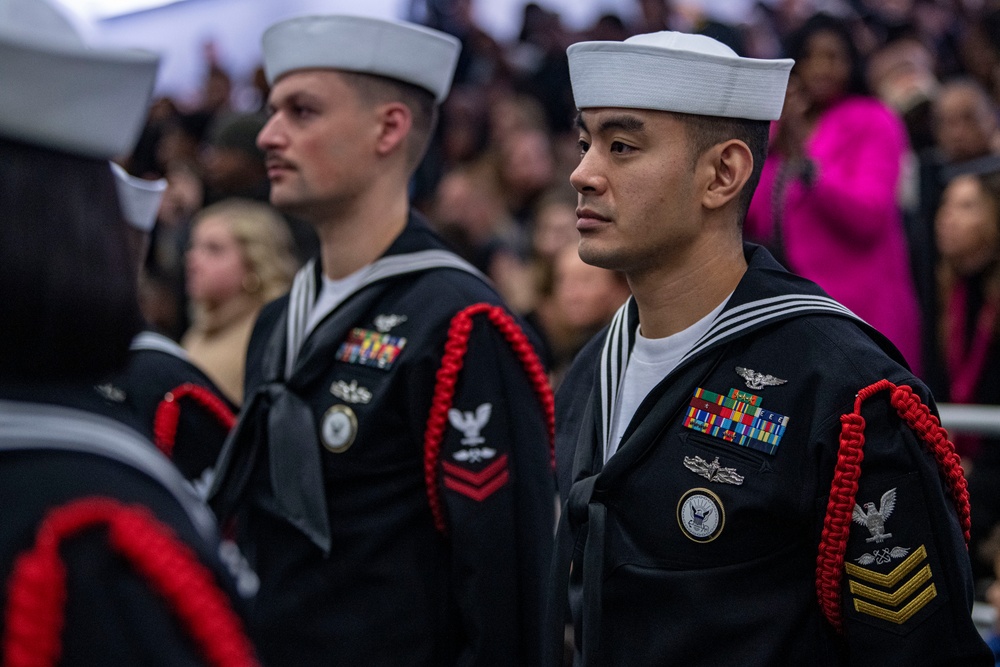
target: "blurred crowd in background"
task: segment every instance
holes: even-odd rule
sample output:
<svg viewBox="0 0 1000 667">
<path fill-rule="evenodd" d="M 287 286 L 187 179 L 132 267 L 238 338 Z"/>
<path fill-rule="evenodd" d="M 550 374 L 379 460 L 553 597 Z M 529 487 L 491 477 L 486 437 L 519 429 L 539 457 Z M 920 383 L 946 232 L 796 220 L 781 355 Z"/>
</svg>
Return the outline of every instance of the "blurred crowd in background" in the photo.
<svg viewBox="0 0 1000 667">
<path fill-rule="evenodd" d="M 630 292 L 622 275 L 584 264 L 576 254 L 576 194 L 568 180 L 580 157 L 565 47 L 582 40 L 622 40 L 639 33 L 670 30 L 708 34 L 746 57 L 796 59 L 782 120 L 773 125 L 771 151 L 745 227 L 748 240 L 765 244 L 793 271 L 810 278 L 890 337 L 943 402 L 1000 404 L 1000 130 L 1000 3 L 996 0 L 786 0 L 756 5 L 741 24 L 724 24 L 687 7 L 674 9 L 668 0 L 637 0 L 640 19 L 632 24 L 610 13 L 582 32 L 566 30 L 558 15 L 536 4 L 525 5 L 520 35 L 511 43 L 499 43 L 474 22 L 470 0 L 434 0 L 421 9 L 425 23 L 460 37 L 463 47 L 452 92 L 443 105 L 433 144 L 412 185 L 413 203 L 466 259 L 492 278 L 510 305 L 539 331 L 554 386 L 582 344 L 605 325 Z M 236 404 L 241 400 L 243 356 L 255 316 L 263 304 L 288 289 L 296 267 L 318 250 L 311 228 L 268 207 L 268 177 L 255 138 L 266 119 L 267 84 L 260 70 L 251 82 L 233 81 L 207 48 L 201 103 L 192 108 L 165 97 L 154 103 L 142 138 L 125 165 L 133 175 L 168 180 L 142 281 L 143 310 L 152 325 L 179 341 Z M 1000 522 L 1000 442 L 962 436 L 956 443 L 967 467 L 974 507 L 973 557 L 983 582 L 991 578 L 1000 542 L 991 532 Z M 235 98 L 257 102 L 234 107 Z"/>
</svg>

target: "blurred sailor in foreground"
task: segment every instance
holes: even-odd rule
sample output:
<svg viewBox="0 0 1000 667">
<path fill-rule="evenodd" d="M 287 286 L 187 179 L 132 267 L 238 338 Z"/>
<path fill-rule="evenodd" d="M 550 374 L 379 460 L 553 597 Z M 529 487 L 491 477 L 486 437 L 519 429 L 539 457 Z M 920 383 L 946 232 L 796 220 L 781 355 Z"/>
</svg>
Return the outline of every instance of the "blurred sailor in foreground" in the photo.
<svg viewBox="0 0 1000 667">
<path fill-rule="evenodd" d="M 71 21 L 41 0 L 0 0 L 0 277 L 0 351 L 0 502 L 5 514 L 0 529 L 0 574 L 3 578 L 2 660 L 5 666 L 46 664 L 253 665 L 256 658 L 225 593 L 232 588 L 217 556 L 218 543 L 212 516 L 170 462 L 138 433 L 100 414 L 107 410 L 93 386 L 125 365 L 130 342 L 141 326 L 126 229 L 108 159 L 128 152 L 142 127 L 159 60 L 148 52 L 87 49 Z"/>
</svg>

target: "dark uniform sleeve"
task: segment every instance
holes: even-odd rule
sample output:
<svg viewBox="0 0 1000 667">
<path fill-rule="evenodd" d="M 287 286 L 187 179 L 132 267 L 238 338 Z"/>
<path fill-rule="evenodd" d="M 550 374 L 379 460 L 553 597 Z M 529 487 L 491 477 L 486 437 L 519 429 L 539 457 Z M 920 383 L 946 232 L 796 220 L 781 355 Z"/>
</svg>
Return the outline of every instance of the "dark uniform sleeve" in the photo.
<svg viewBox="0 0 1000 667">
<path fill-rule="evenodd" d="M 195 481 L 214 465 L 229 429 L 228 420 L 236 413 L 236 408 L 201 370 L 188 361 L 162 351 L 140 350 L 131 354 L 128 368 L 122 379 L 128 403 L 135 412 L 143 433 L 167 454 L 188 480 Z M 163 418 L 164 403 L 176 401 L 176 420 L 173 427 L 162 431 L 163 425 L 171 421 Z M 217 406 L 215 410 L 210 409 L 206 403 Z"/>
<path fill-rule="evenodd" d="M 840 573 L 840 600 L 827 596 L 835 588 L 819 586 L 821 603 L 826 602 L 828 612 L 839 607 L 851 664 L 906 665 L 992 665 L 994 660 L 971 619 L 973 581 L 964 533 L 967 528 L 967 497 L 960 469 L 943 431 L 931 417 L 926 390 L 917 387 L 918 393 L 888 383 L 868 396 L 861 392 L 860 409 L 842 419 L 841 452 L 829 506 L 840 519 L 835 521 L 828 510 L 820 563 L 836 551 L 838 524 L 846 525 L 847 541 Z M 855 497 L 850 499 L 850 484 L 841 484 L 853 474 L 851 470 L 860 470 Z"/>
<path fill-rule="evenodd" d="M 235 590 L 215 552 L 216 544 L 198 533 L 176 501 L 143 475 L 98 457 L 59 452 L 8 458 L 4 479 L 19 500 L 17 517 L 0 535 L 0 566 L 6 577 L 3 595 L 5 650 L 20 652 L 21 664 L 36 664 L 30 657 L 56 653 L 58 664 L 179 666 L 217 664 L 206 654 L 229 654 L 229 664 L 257 664 L 236 612 L 239 604 Z M 58 491 L 33 492 L 42 472 Z M 38 593 L 59 590 L 60 570 L 64 571 L 64 595 Z"/>
<path fill-rule="evenodd" d="M 466 641 L 456 664 L 474 666 L 539 664 L 544 582 L 550 564 L 555 498 L 549 426 L 551 398 L 545 375 L 526 340 L 514 346 L 484 313 L 474 316 L 450 402 L 441 379 L 449 370 L 457 370 L 446 355 L 432 411 L 444 429 L 435 468 L 441 506 L 436 509 L 451 548 L 451 576 Z M 456 355 L 451 341 L 451 361 Z"/>
</svg>

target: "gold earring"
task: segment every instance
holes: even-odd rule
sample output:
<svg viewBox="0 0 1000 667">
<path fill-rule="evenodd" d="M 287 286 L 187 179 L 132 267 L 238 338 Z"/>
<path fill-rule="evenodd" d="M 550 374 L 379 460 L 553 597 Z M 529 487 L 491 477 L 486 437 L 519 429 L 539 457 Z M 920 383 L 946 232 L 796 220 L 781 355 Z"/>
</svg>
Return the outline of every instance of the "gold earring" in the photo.
<svg viewBox="0 0 1000 667">
<path fill-rule="evenodd" d="M 262 281 L 257 273 L 249 273 L 242 279 L 242 287 L 245 292 L 252 294 L 259 292 L 262 286 Z"/>
</svg>

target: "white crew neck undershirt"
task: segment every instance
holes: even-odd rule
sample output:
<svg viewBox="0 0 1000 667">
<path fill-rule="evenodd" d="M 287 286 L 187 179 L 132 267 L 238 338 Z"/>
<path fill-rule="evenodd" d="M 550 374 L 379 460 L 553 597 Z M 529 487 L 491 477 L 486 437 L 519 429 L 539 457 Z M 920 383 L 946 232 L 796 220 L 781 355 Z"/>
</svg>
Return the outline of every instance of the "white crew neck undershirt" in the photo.
<svg viewBox="0 0 1000 667">
<path fill-rule="evenodd" d="M 319 294 L 310 312 L 310 317 L 305 331 L 311 331 L 318 325 L 320 320 L 335 309 L 345 298 L 355 291 L 365 278 L 368 265 L 341 279 L 335 280 L 329 278 L 325 275 L 321 275 L 322 283 Z"/>
<path fill-rule="evenodd" d="M 640 404 L 654 387 L 675 369 L 684 356 L 708 330 L 715 319 L 725 306 L 732 294 L 730 294 L 714 309 L 701 319 L 682 331 L 666 337 L 653 339 L 642 336 L 639 325 L 636 332 L 636 340 L 627 364 L 612 422 L 612 438 L 604 455 L 605 464 L 614 455 L 627 428 Z"/>
</svg>

